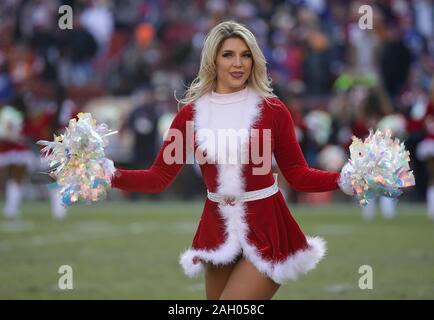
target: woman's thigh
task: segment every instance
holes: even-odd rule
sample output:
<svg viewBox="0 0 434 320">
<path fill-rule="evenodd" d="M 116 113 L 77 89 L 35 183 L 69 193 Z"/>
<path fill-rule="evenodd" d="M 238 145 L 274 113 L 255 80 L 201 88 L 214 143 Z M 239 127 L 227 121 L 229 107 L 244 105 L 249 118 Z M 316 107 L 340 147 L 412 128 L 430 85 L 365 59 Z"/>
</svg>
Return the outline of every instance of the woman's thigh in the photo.
<svg viewBox="0 0 434 320">
<path fill-rule="evenodd" d="M 220 297 L 221 300 L 267 300 L 272 298 L 280 286 L 268 277 L 258 271 L 253 265 L 253 264 L 244 258 L 241 258 L 236 264 L 232 271 L 224 289 Z"/>
<path fill-rule="evenodd" d="M 234 263 L 227 265 L 222 266 L 218 266 L 208 263 L 205 266 L 205 279 L 206 295 L 207 299 L 212 300 L 218 300 L 222 292 L 225 287 L 231 273 L 235 265 L 235 261 Z"/>
</svg>

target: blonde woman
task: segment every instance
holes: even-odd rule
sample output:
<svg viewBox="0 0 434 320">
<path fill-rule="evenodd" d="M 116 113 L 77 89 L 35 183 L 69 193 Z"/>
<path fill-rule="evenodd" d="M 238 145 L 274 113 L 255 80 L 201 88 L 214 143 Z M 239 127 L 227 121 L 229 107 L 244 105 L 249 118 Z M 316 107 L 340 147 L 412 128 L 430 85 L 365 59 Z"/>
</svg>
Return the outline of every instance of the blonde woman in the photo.
<svg viewBox="0 0 434 320">
<path fill-rule="evenodd" d="M 191 248 L 181 254 L 180 262 L 187 276 L 194 276 L 205 270 L 206 295 L 208 299 L 271 299 L 281 285 L 313 269 L 325 255 L 326 247 L 324 240 L 318 237 L 305 237 L 288 209 L 271 170 L 271 157 L 273 153 L 282 173 L 291 186 L 299 191 L 310 192 L 330 191 L 338 188 L 339 173 L 321 171 L 309 168 L 297 142 L 290 113 L 283 103 L 273 94 L 267 74 L 265 59 L 253 34 L 243 26 L 235 22 L 229 21 L 218 24 L 211 30 L 204 43 L 199 73 L 180 102 L 182 106 L 172 123 L 171 128 L 153 165 L 147 170 L 117 170 L 112 186 L 129 191 L 150 193 L 163 192 L 173 181 L 192 151 L 199 165 L 208 192 L 203 211 Z"/>
</svg>

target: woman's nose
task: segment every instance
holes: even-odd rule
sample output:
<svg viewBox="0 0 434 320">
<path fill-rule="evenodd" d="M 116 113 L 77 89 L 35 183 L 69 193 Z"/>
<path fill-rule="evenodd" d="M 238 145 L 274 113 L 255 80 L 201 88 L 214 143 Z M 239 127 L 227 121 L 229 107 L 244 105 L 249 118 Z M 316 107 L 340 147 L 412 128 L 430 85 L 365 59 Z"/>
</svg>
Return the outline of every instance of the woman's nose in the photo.
<svg viewBox="0 0 434 320">
<path fill-rule="evenodd" d="M 242 64 L 241 60 L 242 61 L 240 56 L 236 56 L 235 58 L 234 65 L 237 66 L 241 66 Z"/>
</svg>

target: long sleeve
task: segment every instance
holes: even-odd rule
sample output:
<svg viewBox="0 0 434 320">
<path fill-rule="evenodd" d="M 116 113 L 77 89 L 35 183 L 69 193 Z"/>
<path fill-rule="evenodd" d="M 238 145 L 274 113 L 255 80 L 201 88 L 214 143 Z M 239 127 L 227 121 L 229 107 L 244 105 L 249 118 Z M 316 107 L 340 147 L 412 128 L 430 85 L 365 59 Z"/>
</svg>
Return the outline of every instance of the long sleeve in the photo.
<svg viewBox="0 0 434 320">
<path fill-rule="evenodd" d="M 179 173 L 186 159 L 186 122 L 188 119 L 188 113 L 184 107 L 175 117 L 170 127 L 172 133 L 177 132 L 179 135 L 170 135 L 164 141 L 154 162 L 149 169 L 143 170 L 128 170 L 118 169 L 116 175 L 111 179 L 112 187 L 118 188 L 130 192 L 155 193 L 159 193 L 165 190 L 174 180 Z M 174 162 L 172 161 L 176 158 L 174 152 L 177 153 L 182 152 L 181 158 Z M 165 157 L 170 159 L 164 159 Z"/>
<path fill-rule="evenodd" d="M 275 140 L 274 154 L 276 161 L 286 180 L 292 187 L 298 191 L 309 192 L 318 192 L 336 190 L 338 187 L 337 181 L 341 175 L 337 172 L 330 172 L 314 169 L 309 167 L 304 157 L 300 147 L 296 139 L 293 121 L 289 111 L 283 103 L 278 100 L 279 106 L 273 107 L 278 109 L 275 119 L 275 130 L 274 134 Z"/>
</svg>

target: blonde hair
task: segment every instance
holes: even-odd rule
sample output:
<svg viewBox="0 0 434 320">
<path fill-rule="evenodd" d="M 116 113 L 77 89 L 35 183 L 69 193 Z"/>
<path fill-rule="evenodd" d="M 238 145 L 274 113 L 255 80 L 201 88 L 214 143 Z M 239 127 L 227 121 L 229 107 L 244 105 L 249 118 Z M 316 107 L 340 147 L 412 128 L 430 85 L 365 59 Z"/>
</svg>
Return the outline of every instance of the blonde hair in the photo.
<svg viewBox="0 0 434 320">
<path fill-rule="evenodd" d="M 251 51 L 253 60 L 252 71 L 247 81 L 248 85 L 254 89 L 259 95 L 265 99 L 276 97 L 271 86 L 271 79 L 267 76 L 266 60 L 252 32 L 248 30 L 245 26 L 233 21 L 227 21 L 219 24 L 212 28 L 205 40 L 201 55 L 201 61 L 199 71 L 197 76 L 192 82 L 188 88 L 183 99 L 177 100 L 179 104 L 186 105 L 192 103 L 205 94 L 212 91 L 215 87 L 217 79 L 216 66 L 215 61 L 219 50 L 222 44 L 226 39 L 235 37 L 243 40 Z"/>
</svg>

